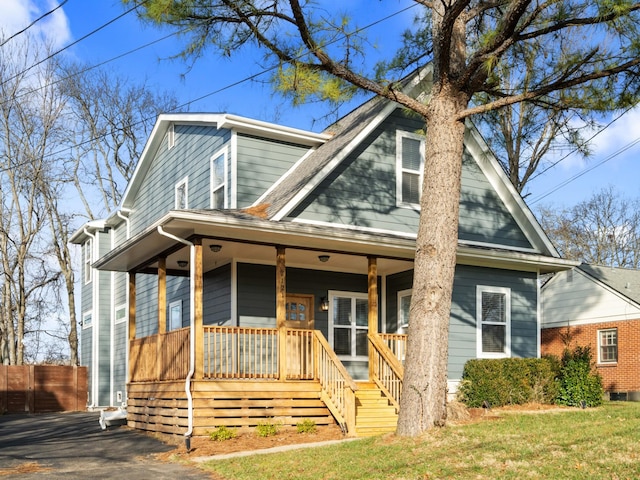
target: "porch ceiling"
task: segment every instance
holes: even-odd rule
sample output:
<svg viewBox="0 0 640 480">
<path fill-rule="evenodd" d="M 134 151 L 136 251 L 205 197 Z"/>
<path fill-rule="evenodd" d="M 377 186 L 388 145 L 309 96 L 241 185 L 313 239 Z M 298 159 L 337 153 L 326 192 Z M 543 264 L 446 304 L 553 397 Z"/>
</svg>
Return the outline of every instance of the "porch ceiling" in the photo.
<svg viewBox="0 0 640 480">
<path fill-rule="evenodd" d="M 274 264 L 276 257 L 275 245 L 286 247 L 286 262 L 288 267 L 295 267 L 359 273 L 367 271 L 367 255 L 378 257 L 378 274 L 385 275 L 407 270 L 412 268 L 415 245 L 414 240 L 390 236 L 386 239 L 345 229 L 335 229 L 291 223 L 266 221 L 245 215 L 226 215 L 215 212 L 180 211 L 171 213 L 156 224 L 132 238 L 97 261 L 94 266 L 102 270 L 125 271 L 141 271 L 158 269 L 158 259 L 166 257 L 166 268 L 176 274 L 189 272 L 189 266 L 180 267 L 177 261 L 189 261 L 189 247 L 161 234 L 156 227 L 161 226 L 164 231 L 182 239 L 202 238 L 204 271 L 209 271 L 234 259 L 243 262 Z M 219 252 L 212 252 L 210 245 L 218 245 L 222 247 Z M 319 260 L 319 255 L 328 255 L 329 259 L 325 263 Z"/>
</svg>

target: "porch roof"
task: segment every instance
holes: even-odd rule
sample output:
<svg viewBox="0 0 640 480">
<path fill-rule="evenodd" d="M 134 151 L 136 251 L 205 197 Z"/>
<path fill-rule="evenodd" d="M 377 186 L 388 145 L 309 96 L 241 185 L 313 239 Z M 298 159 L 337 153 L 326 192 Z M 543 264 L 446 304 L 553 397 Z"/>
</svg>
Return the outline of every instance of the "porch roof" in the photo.
<svg viewBox="0 0 640 480">
<path fill-rule="evenodd" d="M 415 253 L 415 235 L 402 235 L 362 232 L 347 227 L 343 228 L 311 225 L 291 222 L 277 222 L 263 219 L 242 211 L 196 210 L 178 210 L 169 212 L 155 223 L 100 258 L 94 265 L 97 269 L 112 271 L 134 271 L 156 270 L 158 258 L 167 258 L 166 266 L 176 274 L 182 269 L 186 275 L 190 267 L 178 267 L 178 260 L 189 260 L 188 248 L 159 232 L 158 227 L 175 236 L 185 239 L 202 238 L 204 247 L 203 252 L 204 272 L 235 259 L 259 263 L 273 263 L 275 259 L 274 246 L 287 247 L 287 266 L 329 269 L 335 271 L 354 272 L 361 271 L 366 264 L 361 257 L 372 256 L 378 257 L 378 273 L 382 275 L 395 273 L 411 269 Z M 575 263 L 556 258 L 511 251 L 462 246 L 458 246 L 458 262 L 472 265 L 545 272 L 557 271 L 571 268 Z M 318 254 L 330 254 L 330 262 L 319 262 Z M 223 248 L 218 252 L 211 252 L 210 245 L 219 245 Z"/>
</svg>

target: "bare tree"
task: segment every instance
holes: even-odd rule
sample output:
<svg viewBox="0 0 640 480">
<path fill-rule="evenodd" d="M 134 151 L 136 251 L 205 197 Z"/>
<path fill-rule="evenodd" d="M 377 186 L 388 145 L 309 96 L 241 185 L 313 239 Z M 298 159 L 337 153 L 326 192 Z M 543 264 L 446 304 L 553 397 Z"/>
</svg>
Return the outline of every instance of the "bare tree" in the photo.
<svg viewBox="0 0 640 480">
<path fill-rule="evenodd" d="M 541 207 L 539 214 L 542 225 L 556 245 L 559 251 L 567 258 L 592 264 L 636 269 L 640 267 L 640 200 L 627 198 L 619 194 L 614 187 L 608 187 L 593 195 L 590 199 L 580 202 L 573 207 L 557 210 L 549 206 Z"/>
<path fill-rule="evenodd" d="M 583 100 L 589 96 L 600 97 L 608 109 L 633 104 L 638 92 L 638 2 L 585 0 L 534 2 L 527 0 L 441 0 L 415 0 L 417 23 L 402 34 L 406 45 L 389 65 L 372 68 L 364 59 L 365 32 L 352 19 L 332 13 L 329 5 L 322 2 L 234 0 L 184 0 L 179 2 L 123 0 L 139 4 L 141 16 L 159 24 L 170 24 L 183 31 L 189 41 L 183 52 L 186 57 L 199 58 L 210 47 L 227 56 L 247 45 L 258 45 L 280 68 L 274 79 L 277 87 L 297 98 L 339 99 L 359 88 L 391 100 L 422 116 L 426 130 L 424 173 L 414 267 L 414 277 L 403 392 L 398 423 L 398 434 L 413 436 L 444 422 L 446 415 L 448 336 L 453 282 L 456 259 L 462 160 L 466 118 L 518 103 L 544 100 L 566 110 L 588 108 Z M 422 95 L 410 96 L 398 87 L 399 75 L 431 61 L 433 81 L 426 103 Z M 534 52 L 533 62 L 540 73 L 533 85 L 523 82 L 521 45 L 529 46 L 525 52 Z M 520 72 L 518 84 L 506 91 L 496 79 L 503 66 L 510 72 Z M 368 2 L 368 9 L 384 8 L 389 2 Z M 473 97 L 485 93 L 486 101 L 472 104 Z"/>
<path fill-rule="evenodd" d="M 42 260 L 47 248 L 42 236 L 46 221 L 45 209 L 39 190 L 39 184 L 47 171 L 50 146 L 58 131 L 58 122 L 63 106 L 54 89 L 48 88 L 53 74 L 50 63 L 41 64 L 39 68 L 27 75 L 26 68 L 38 55 L 33 45 L 28 40 L 19 44 L 4 47 L 0 63 L 0 141 L 0 187 L 2 191 L 2 203 L 0 207 L 0 259 L 2 267 L 2 304 L 0 308 L 2 327 L 2 354 L 4 363 L 23 364 L 25 356 L 24 341 L 30 318 L 38 318 L 33 314 L 37 302 L 29 303 L 46 287 L 57 280 L 58 272 L 49 270 Z"/>
<path fill-rule="evenodd" d="M 60 71 L 62 91 L 68 100 L 72 153 L 67 168 L 89 219 L 98 218 L 114 210 L 119 203 L 127 183 L 131 177 L 158 114 L 174 110 L 178 104 L 176 98 L 168 93 L 156 94 L 144 83 L 136 85 L 124 78 L 105 70 L 88 69 L 80 65 L 73 64 L 62 67 Z"/>
</svg>

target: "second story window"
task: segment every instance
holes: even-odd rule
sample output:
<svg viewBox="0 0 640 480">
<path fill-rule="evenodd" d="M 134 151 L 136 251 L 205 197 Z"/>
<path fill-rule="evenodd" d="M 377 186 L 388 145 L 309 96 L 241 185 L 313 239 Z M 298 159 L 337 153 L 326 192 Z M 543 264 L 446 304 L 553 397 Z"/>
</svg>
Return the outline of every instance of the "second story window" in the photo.
<svg viewBox="0 0 640 480">
<path fill-rule="evenodd" d="M 226 152 L 222 151 L 211 157 L 211 209 L 221 209 L 226 208 Z"/>
<path fill-rule="evenodd" d="M 84 270 L 84 283 L 86 284 L 92 282 L 92 268 L 91 266 L 93 262 L 93 242 L 90 237 L 84 244 L 83 260 Z"/>
<path fill-rule="evenodd" d="M 413 206 L 419 205 L 422 180 L 422 175 L 424 159 L 424 137 L 408 132 L 402 131 L 398 131 L 396 141 L 396 199 L 398 205 Z"/>
<path fill-rule="evenodd" d="M 167 134 L 167 143 L 168 149 L 172 149 L 175 145 L 175 129 L 174 124 L 171 124 L 168 129 Z"/>
<path fill-rule="evenodd" d="M 176 184 L 175 189 L 175 209 L 188 209 L 188 177 L 186 177 Z"/>
</svg>

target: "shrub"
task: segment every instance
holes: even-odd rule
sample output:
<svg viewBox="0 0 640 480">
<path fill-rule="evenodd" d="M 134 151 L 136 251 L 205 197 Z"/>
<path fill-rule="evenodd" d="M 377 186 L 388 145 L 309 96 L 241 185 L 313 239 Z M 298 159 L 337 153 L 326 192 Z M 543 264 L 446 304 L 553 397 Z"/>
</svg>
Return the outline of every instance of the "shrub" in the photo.
<svg viewBox="0 0 640 480">
<path fill-rule="evenodd" d="M 225 426 L 220 426 L 213 431 L 209 433 L 209 438 L 214 441 L 223 441 L 232 439 L 236 437 L 236 431 Z"/>
<path fill-rule="evenodd" d="M 297 423 L 297 433 L 302 433 L 300 434 L 309 433 L 315 433 L 317 429 L 317 427 L 314 421 L 310 419 L 305 419 L 301 422 Z"/>
<path fill-rule="evenodd" d="M 480 407 L 487 404 L 491 406 L 501 406 L 511 404 L 521 404 L 531 402 L 552 403 L 557 393 L 557 384 L 549 361 L 545 359 L 532 359 L 506 358 L 504 359 L 476 359 L 468 361 L 465 365 L 461 383 L 458 390 L 458 398 L 469 407 Z"/>
<path fill-rule="evenodd" d="M 277 435 L 279 431 L 279 425 L 273 422 L 269 421 L 259 422 L 256 428 L 256 432 L 259 437 L 267 437 Z"/>
<path fill-rule="evenodd" d="M 601 378 L 599 374 L 592 369 L 592 355 L 590 347 L 586 346 L 584 347 L 578 346 L 572 350 L 566 349 L 563 354 L 559 380 L 559 390 L 556 402 L 563 405 L 574 406 L 592 407 L 601 405 L 603 401 L 604 391 Z"/>
</svg>

